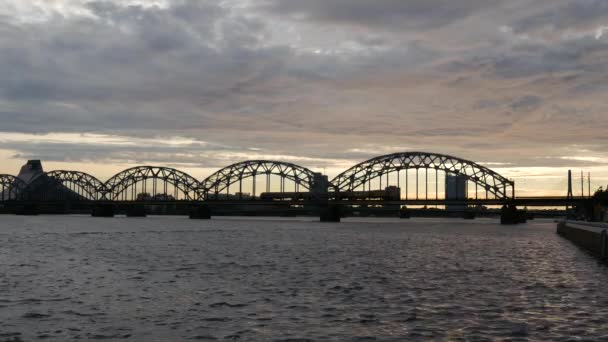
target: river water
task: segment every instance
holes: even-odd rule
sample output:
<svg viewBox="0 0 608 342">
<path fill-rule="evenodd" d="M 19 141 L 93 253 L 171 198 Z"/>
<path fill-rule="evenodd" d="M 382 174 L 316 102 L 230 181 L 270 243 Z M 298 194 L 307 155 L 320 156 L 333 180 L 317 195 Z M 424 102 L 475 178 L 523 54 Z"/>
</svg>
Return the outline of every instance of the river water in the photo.
<svg viewBox="0 0 608 342">
<path fill-rule="evenodd" d="M 494 219 L 473 221 L 428 219 L 398 220 L 387 219 L 347 220 L 339 224 L 324 224 L 304 219 L 214 219 L 210 221 L 195 221 L 177 217 L 121 218 L 108 219 L 72 216 L 48 216 L 32 217 L 0 216 L 0 341 L 75 341 L 100 339 L 138 341 L 227 340 L 254 341 L 347 341 L 486 340 L 545 341 L 574 340 L 608 340 L 608 268 L 555 233 L 555 224 L 550 221 L 538 221 L 515 227 L 499 226 Z"/>
</svg>

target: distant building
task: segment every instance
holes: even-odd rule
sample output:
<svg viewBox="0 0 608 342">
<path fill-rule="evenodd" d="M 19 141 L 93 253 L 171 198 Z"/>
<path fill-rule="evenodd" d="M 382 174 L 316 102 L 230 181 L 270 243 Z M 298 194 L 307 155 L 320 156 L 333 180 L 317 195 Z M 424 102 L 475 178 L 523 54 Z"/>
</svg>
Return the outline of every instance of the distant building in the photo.
<svg viewBox="0 0 608 342">
<path fill-rule="evenodd" d="M 253 198 L 250 193 L 246 192 L 236 192 L 234 195 L 234 197 L 238 199 L 249 200 L 253 199 Z"/>
<path fill-rule="evenodd" d="M 255 199 L 249 193 L 245 193 L 237 192 L 235 194 L 217 193 L 210 192 L 207 196 L 208 201 L 209 200 L 250 200 Z"/>
<path fill-rule="evenodd" d="M 314 198 L 318 200 L 324 201 L 328 199 L 329 195 L 328 194 L 328 190 L 330 183 L 327 176 L 320 173 L 314 173 L 310 191 Z"/>
<path fill-rule="evenodd" d="M 467 178 L 465 175 L 457 174 L 447 174 L 445 180 L 445 197 L 448 201 L 452 200 L 453 201 L 460 200 L 465 201 L 468 197 L 468 193 Z M 449 205 L 445 208 L 448 210 L 462 210 L 466 209 L 466 205 Z"/>
<path fill-rule="evenodd" d="M 401 200 L 401 190 L 399 187 L 393 186 L 389 186 L 385 188 L 385 195 L 383 199 L 386 200 L 393 201 L 397 201 Z"/>
<path fill-rule="evenodd" d="M 22 166 L 19 173 L 17 177 L 27 185 L 31 184 L 35 180 L 44 175 L 44 173 L 41 162 L 40 160 L 30 160 Z M 18 184 L 5 184 L 5 186 L 0 193 L 0 198 L 5 199 L 17 199 L 17 197 L 23 195 L 20 193 L 24 190 L 16 185 Z"/>
<path fill-rule="evenodd" d="M 18 179 L 19 178 L 27 184 L 29 184 L 37 178 L 43 175 L 44 173 L 41 161 L 39 160 L 30 160 L 24 165 L 23 165 L 18 175 Z"/>
<path fill-rule="evenodd" d="M 156 194 L 153 196 L 149 193 L 139 193 L 136 197 L 137 202 L 138 201 L 174 201 L 175 197 L 172 195 L 164 193 L 160 193 Z"/>
</svg>

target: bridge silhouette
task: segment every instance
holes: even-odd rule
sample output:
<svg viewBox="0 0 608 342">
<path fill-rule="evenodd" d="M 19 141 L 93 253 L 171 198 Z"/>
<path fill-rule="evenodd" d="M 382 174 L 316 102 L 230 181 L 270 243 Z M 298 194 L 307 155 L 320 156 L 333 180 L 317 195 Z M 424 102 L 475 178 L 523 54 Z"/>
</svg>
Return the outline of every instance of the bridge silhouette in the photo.
<svg viewBox="0 0 608 342">
<path fill-rule="evenodd" d="M 494 171 L 475 162 L 447 155 L 425 152 L 403 152 L 376 157 L 351 167 L 330 181 L 327 176 L 296 164 L 269 160 L 252 160 L 236 163 L 220 169 L 201 181 L 190 175 L 174 168 L 153 166 L 137 166 L 120 172 L 104 182 L 90 174 L 78 171 L 60 170 L 43 173 L 28 183 L 17 176 L 0 174 L 0 203 L 16 207 L 34 207 L 49 206 L 87 209 L 104 207 L 109 217 L 119 208 L 140 208 L 136 211 L 143 215 L 145 205 L 188 205 L 203 208 L 203 218 L 209 215 L 211 205 L 213 213 L 233 214 L 257 212 L 264 213 L 264 207 L 284 212 L 299 213 L 324 212 L 334 221 L 347 207 L 351 211 L 373 208 L 403 211 L 403 206 L 438 206 L 466 208 L 473 206 L 574 206 L 578 201 L 570 197 L 538 197 L 516 198 L 515 183 Z M 450 196 L 447 186 L 440 188 L 440 176 L 444 179 L 455 175 L 465 182 L 466 197 Z"/>
</svg>

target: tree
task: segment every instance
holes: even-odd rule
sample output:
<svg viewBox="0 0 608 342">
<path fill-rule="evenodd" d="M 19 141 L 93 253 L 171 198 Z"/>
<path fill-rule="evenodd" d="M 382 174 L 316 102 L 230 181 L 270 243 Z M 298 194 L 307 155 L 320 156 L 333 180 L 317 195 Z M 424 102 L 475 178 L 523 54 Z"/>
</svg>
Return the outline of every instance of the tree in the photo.
<svg viewBox="0 0 608 342">
<path fill-rule="evenodd" d="M 149 193 L 145 192 L 146 193 L 139 193 L 136 198 L 137 201 L 148 201 L 152 199 L 152 197 Z"/>
<path fill-rule="evenodd" d="M 599 203 L 604 205 L 608 205 L 608 187 L 605 191 L 602 186 L 595 192 L 593 198 L 596 203 Z"/>
</svg>

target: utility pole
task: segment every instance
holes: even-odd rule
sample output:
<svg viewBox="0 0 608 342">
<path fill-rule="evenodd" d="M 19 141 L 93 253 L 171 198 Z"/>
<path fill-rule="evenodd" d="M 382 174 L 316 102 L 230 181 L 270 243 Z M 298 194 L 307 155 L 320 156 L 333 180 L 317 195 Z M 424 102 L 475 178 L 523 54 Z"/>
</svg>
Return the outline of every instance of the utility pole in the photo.
<svg viewBox="0 0 608 342">
<path fill-rule="evenodd" d="M 568 170 L 568 190 L 567 197 L 568 199 L 572 199 L 573 198 L 573 194 L 572 177 L 572 170 Z"/>
<path fill-rule="evenodd" d="M 581 172 L 581 197 L 583 200 L 585 196 L 584 195 L 584 173 L 582 169 Z"/>
<path fill-rule="evenodd" d="M 572 170 L 568 170 L 568 189 L 567 198 L 569 201 L 573 200 L 574 196 L 573 195 L 573 191 L 572 174 Z M 570 207 L 568 204 L 566 207 L 566 209 L 567 211 Z"/>
</svg>

